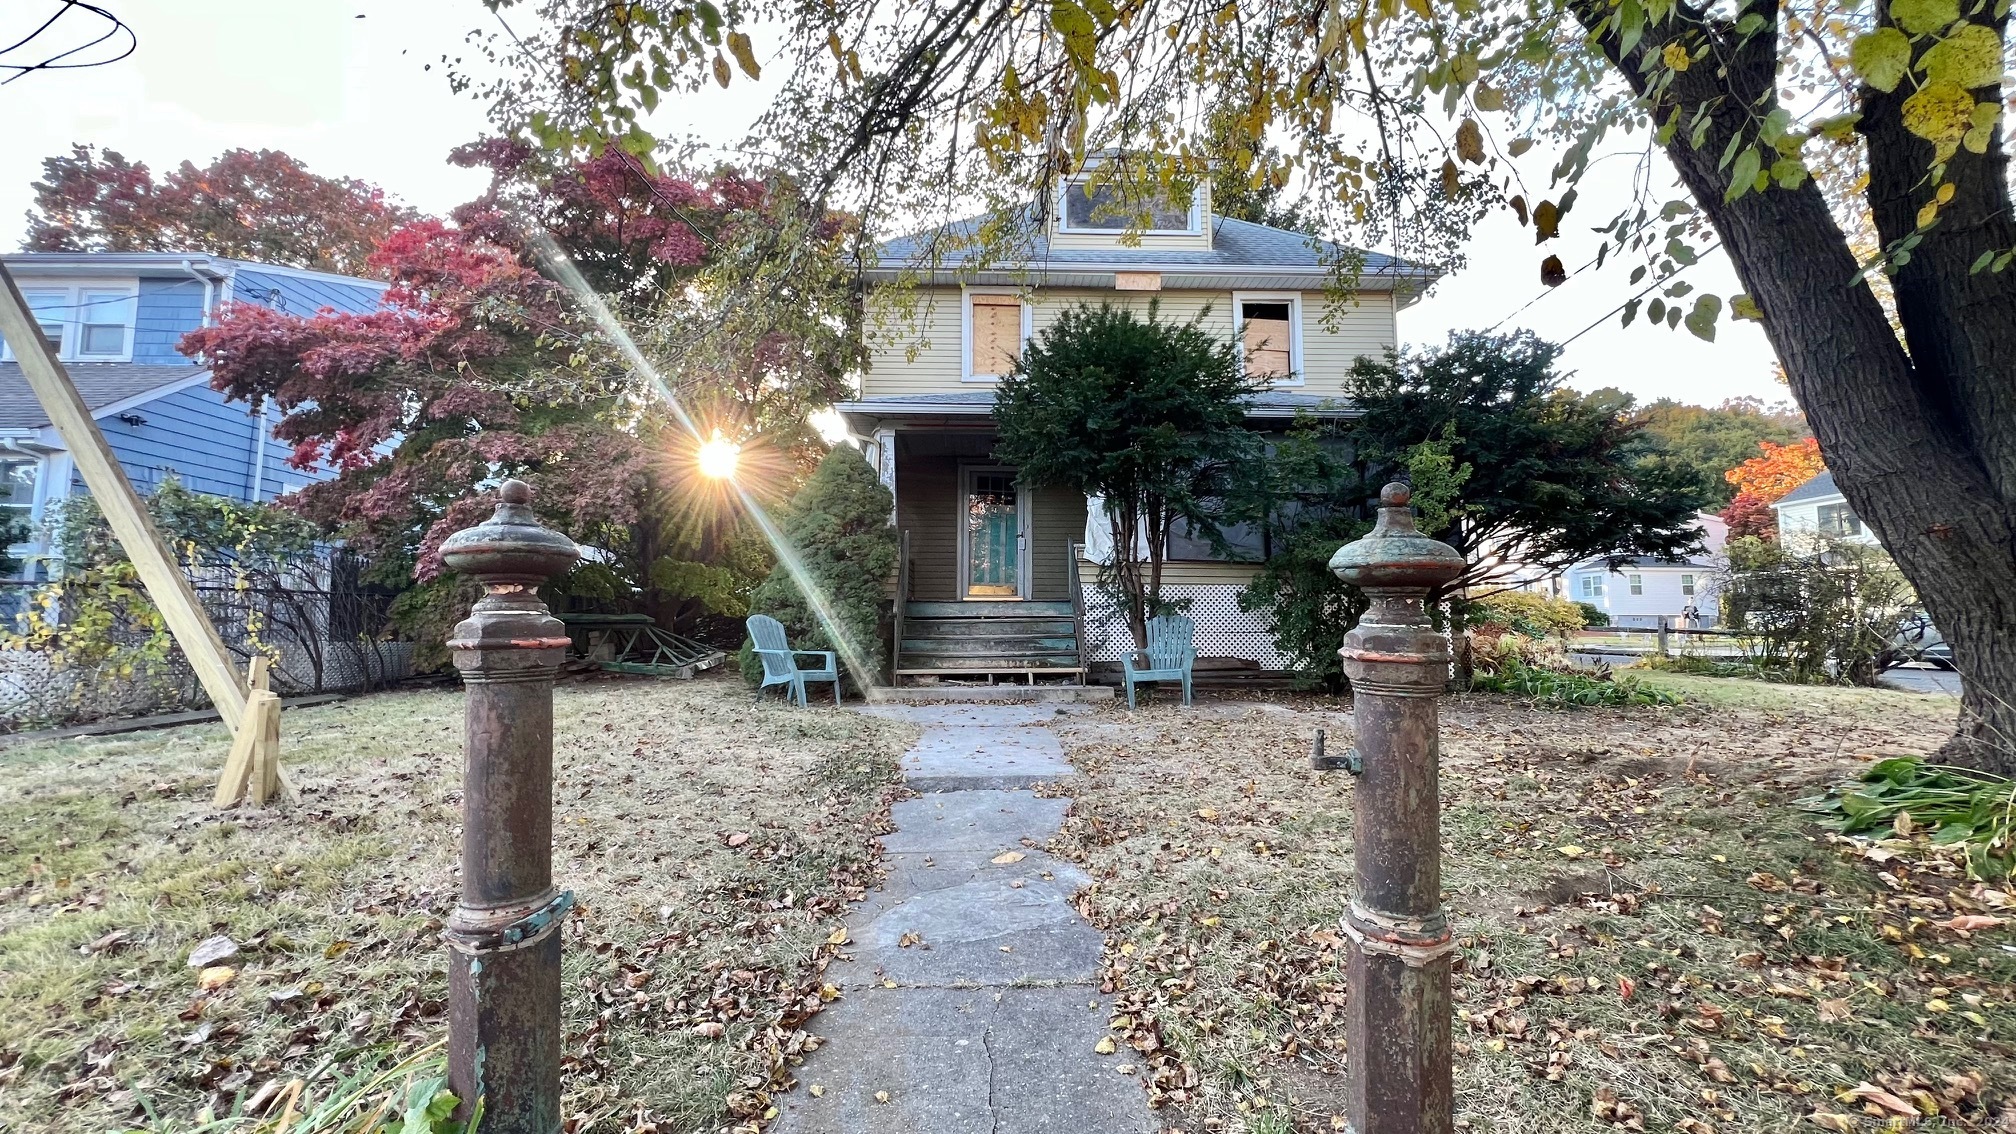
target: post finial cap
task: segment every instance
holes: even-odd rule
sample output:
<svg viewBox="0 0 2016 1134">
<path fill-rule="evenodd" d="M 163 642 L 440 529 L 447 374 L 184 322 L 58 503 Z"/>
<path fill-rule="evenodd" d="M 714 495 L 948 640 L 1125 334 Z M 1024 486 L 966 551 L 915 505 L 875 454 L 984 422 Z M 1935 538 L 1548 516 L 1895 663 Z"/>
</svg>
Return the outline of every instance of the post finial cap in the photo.
<svg viewBox="0 0 2016 1134">
<path fill-rule="evenodd" d="M 441 546 L 442 559 L 451 570 L 485 580 L 516 580 L 540 582 L 572 567 L 580 558 L 580 549 L 569 537 L 540 525 L 530 507 L 532 488 L 516 478 L 504 481 L 497 489 L 498 503 L 492 516 L 481 524 L 453 533 Z"/>
<path fill-rule="evenodd" d="M 1380 493 L 1379 519 L 1371 533 L 1338 549 L 1328 566 L 1344 582 L 1366 589 L 1419 589 L 1425 591 L 1452 581 L 1464 570 L 1464 560 L 1454 548 L 1419 532 L 1411 505 L 1412 488 L 1404 482 L 1387 483 Z"/>
</svg>

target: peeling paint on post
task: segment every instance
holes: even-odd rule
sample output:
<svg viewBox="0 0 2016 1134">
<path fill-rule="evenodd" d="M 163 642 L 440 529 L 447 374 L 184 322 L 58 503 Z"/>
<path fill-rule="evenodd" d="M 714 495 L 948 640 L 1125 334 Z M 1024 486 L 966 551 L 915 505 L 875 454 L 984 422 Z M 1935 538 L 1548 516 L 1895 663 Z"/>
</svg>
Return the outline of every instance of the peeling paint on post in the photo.
<svg viewBox="0 0 2016 1134">
<path fill-rule="evenodd" d="M 1378 523 L 1367 536 L 1340 549 L 1329 564 L 1335 574 L 1368 594 L 1370 606 L 1339 652 L 1353 688 L 1357 755 L 1362 763 L 1354 801 L 1354 867 L 1357 889 L 1344 920 L 1348 982 L 1346 1112 L 1355 1134 L 1448 1134 L 1452 1129 L 1450 927 L 1440 900 L 1438 697 L 1448 683 L 1448 644 L 1428 623 L 1424 600 L 1431 589 L 1456 579 L 1464 564 L 1455 549 L 1420 534 L 1414 522 L 1408 485 L 1394 483 L 1383 488 Z"/>
<path fill-rule="evenodd" d="M 480 1099 L 483 1134 L 554 1134 L 560 1129 L 561 927 L 573 896 L 554 887 L 551 871 L 553 683 L 570 639 L 536 594 L 539 584 L 576 563 L 580 552 L 569 538 L 539 526 L 529 507 L 532 491 L 521 481 L 507 480 L 499 489 L 500 504 L 489 521 L 450 536 L 441 549 L 447 566 L 480 582 L 485 592 L 447 643 L 467 688 L 460 901 L 448 921 L 450 1000 L 449 1081 L 466 1119 Z"/>
</svg>

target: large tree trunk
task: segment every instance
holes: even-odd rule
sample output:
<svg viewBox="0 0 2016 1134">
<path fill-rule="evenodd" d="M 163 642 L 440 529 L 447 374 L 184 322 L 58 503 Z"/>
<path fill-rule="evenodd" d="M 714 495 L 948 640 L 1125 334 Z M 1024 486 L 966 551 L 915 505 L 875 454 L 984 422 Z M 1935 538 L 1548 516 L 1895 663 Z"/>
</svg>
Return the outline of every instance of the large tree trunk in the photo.
<svg viewBox="0 0 2016 1134">
<path fill-rule="evenodd" d="M 1690 67 L 1659 98 L 1659 121 L 1677 104 L 1685 123 L 1700 105 L 1710 105 L 1713 127 L 1701 148 L 1692 148 L 1683 128 L 1665 150 L 1729 252 L 1843 493 L 1899 564 L 1952 648 L 1965 685 L 1961 725 L 1946 755 L 2008 774 L 2016 773 L 2016 271 L 1972 273 L 1972 262 L 1983 250 L 2016 246 L 1999 129 L 1986 157 L 1961 151 L 1946 166 L 1956 193 L 1893 280 L 1906 340 L 1901 344 L 1869 287 L 1851 281 L 1859 268 L 1815 183 L 1724 199 L 1729 177 L 1716 164 L 1730 138 L 1774 109 L 1778 41 L 1768 30 L 1746 41 L 1721 20 L 1707 25 L 1724 65 Z M 1904 89 L 1893 95 L 1864 90 L 1861 129 L 1870 153 L 1869 203 L 1885 243 L 1912 233 L 1919 207 L 1931 196 L 1932 146 L 1904 131 L 1897 115 Z M 1684 7 L 1670 23 L 1652 29 L 1627 57 L 1614 34 L 1600 37 L 1604 52 L 1642 95 L 1646 77 L 1639 61 L 1699 25 L 1699 10 Z M 1594 0 L 1572 0 L 1585 28 L 1596 29 L 1613 9 Z M 1755 1 L 1744 8 L 1777 23 L 1777 4 Z"/>
</svg>

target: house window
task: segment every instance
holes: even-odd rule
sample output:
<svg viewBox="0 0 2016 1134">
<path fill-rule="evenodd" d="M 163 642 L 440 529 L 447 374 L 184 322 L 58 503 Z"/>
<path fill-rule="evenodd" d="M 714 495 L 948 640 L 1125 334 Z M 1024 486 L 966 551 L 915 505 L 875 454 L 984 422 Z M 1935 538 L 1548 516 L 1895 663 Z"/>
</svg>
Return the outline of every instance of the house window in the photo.
<svg viewBox="0 0 2016 1134">
<path fill-rule="evenodd" d="M 1171 560 L 1235 562 L 1257 563 L 1269 559 L 1265 525 L 1252 523 L 1228 524 L 1221 525 L 1218 533 L 1223 546 L 1216 546 L 1206 533 L 1195 529 L 1185 520 L 1178 518 L 1172 522 L 1167 541 L 1166 557 Z"/>
<path fill-rule="evenodd" d="M 0 524 L 8 525 L 32 523 L 36 490 L 39 478 L 39 463 L 34 461 L 17 461 L 0 462 Z"/>
<path fill-rule="evenodd" d="M 1184 205 L 1162 193 L 1150 194 L 1135 186 L 1108 182 L 1097 184 L 1081 179 L 1069 182 L 1062 189 L 1061 228 L 1068 232 L 1135 232 L 1195 234 L 1200 230 L 1200 211 L 1194 204 Z"/>
<path fill-rule="evenodd" d="M 1280 385 L 1301 385 L 1303 375 L 1300 295 L 1295 294 L 1235 293 L 1234 302 L 1249 375 Z"/>
<path fill-rule="evenodd" d="M 1846 503 L 1819 505 L 1818 510 L 1818 528 L 1822 535 L 1840 537 L 1860 536 L 1863 532 L 1860 520 Z"/>
<path fill-rule="evenodd" d="M 1696 576 L 1692 574 L 1681 574 L 1680 583 L 1682 595 L 1690 598 L 1696 596 Z"/>
<path fill-rule="evenodd" d="M 1581 597 L 1586 598 L 1601 598 L 1604 594 L 1604 581 L 1601 576 L 1593 575 L 1586 575 L 1581 578 Z"/>
<path fill-rule="evenodd" d="M 1644 592 L 1643 576 L 1639 574 L 1628 575 L 1629 593 L 1634 596 L 1642 596 Z"/>
<path fill-rule="evenodd" d="M 1030 328 L 1029 306 L 1013 291 L 995 292 L 969 291 L 966 296 L 966 380 L 993 380 L 1010 373 L 1016 364 Z"/>
<path fill-rule="evenodd" d="M 137 303 L 136 289 L 129 284 L 26 288 L 22 293 L 47 342 L 61 359 L 68 361 L 125 361 L 130 359 Z M 11 361 L 15 356 L 9 348 L 4 356 Z"/>
</svg>

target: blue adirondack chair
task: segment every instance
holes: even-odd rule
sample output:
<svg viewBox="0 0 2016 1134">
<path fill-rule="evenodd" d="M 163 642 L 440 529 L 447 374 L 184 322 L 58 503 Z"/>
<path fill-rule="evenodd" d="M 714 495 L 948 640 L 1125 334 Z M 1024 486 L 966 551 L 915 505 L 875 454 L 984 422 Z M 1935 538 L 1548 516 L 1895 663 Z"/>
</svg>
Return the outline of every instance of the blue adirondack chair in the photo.
<svg viewBox="0 0 2016 1134">
<path fill-rule="evenodd" d="M 1147 621 L 1147 668 L 1136 668 L 1136 656 L 1131 653 L 1123 657 L 1123 670 L 1129 707 L 1134 709 L 1136 701 L 1135 686 L 1143 682 L 1181 681 L 1184 706 L 1192 704 L 1192 671 L 1196 653 L 1193 643 L 1194 623 L 1190 618 L 1179 615 L 1162 615 Z"/>
<path fill-rule="evenodd" d="M 765 674 L 757 692 L 772 685 L 787 685 L 786 694 L 802 707 L 807 705 L 805 682 L 831 681 L 833 685 L 836 706 L 841 702 L 840 679 L 837 668 L 837 655 L 831 651 L 795 651 L 789 648 L 785 630 L 775 618 L 761 614 L 749 616 L 746 625 L 756 654 L 762 663 Z M 800 668 L 796 658 L 812 656 L 823 658 L 823 666 L 815 669 Z"/>
</svg>

